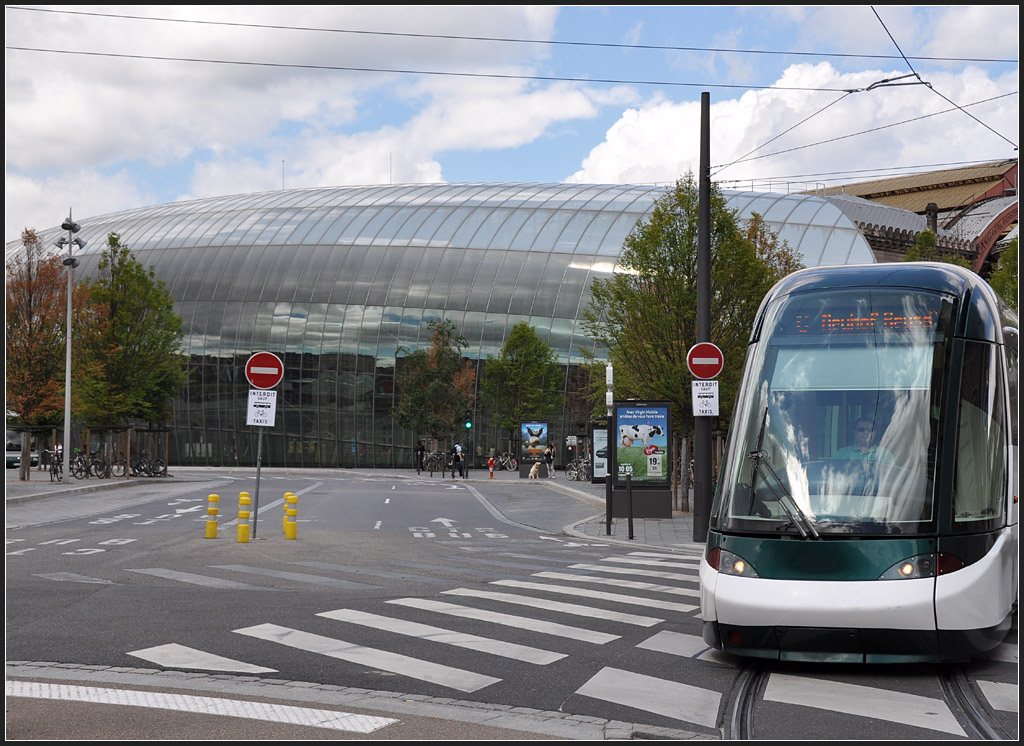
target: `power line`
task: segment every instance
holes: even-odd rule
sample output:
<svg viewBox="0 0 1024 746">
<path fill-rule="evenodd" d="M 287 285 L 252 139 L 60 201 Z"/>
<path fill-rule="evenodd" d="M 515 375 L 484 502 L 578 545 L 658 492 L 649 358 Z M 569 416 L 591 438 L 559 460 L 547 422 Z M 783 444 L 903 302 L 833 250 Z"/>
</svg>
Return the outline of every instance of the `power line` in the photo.
<svg viewBox="0 0 1024 746">
<path fill-rule="evenodd" d="M 721 88 L 751 90 L 774 90 L 816 92 L 831 92 L 848 93 L 850 89 L 744 85 L 690 82 L 619 79 L 507 74 L 363 67 L 243 61 L 131 54 L 10 46 L 6 46 L 5 50 L 54 54 L 141 60 L 181 62 L 226 65 L 349 72 L 386 73 L 404 75 L 420 75 L 555 82 L 568 82 L 592 84 L 647 85 L 682 87 Z"/>
<path fill-rule="evenodd" d="M 918 121 L 942 114 L 948 113 L 963 109 L 955 104 L 953 108 L 944 110 L 888 124 L 862 131 L 836 137 L 821 141 L 753 157 L 745 157 L 724 165 L 714 167 L 721 169 L 738 163 L 761 159 L 838 141 L 891 128 L 897 126 Z M 1017 95 L 1017 91 L 974 102 L 966 106 L 975 106 L 1010 96 Z"/>
<path fill-rule="evenodd" d="M 927 88 L 947 102 L 1002 139 L 1017 149 L 1017 145 L 996 131 L 991 127 L 964 109 L 947 97 L 939 92 L 929 83 L 925 82 Z M 910 62 L 904 54 L 874 7 L 872 7 L 872 11 L 896 48 L 902 58 L 915 77 L 921 80 L 920 76 L 913 67 Z"/>
<path fill-rule="evenodd" d="M 133 20 L 274 30 L 283 30 L 377 36 L 519 44 L 650 50 L 659 51 L 679 51 L 791 56 L 829 57 L 859 59 L 908 59 L 902 55 L 892 55 L 748 49 L 618 43 L 475 36 L 376 31 L 319 27 L 310 27 L 203 20 L 197 19 L 180 19 L 124 14 L 115 14 L 57 9 L 31 8 L 16 6 L 5 6 L 12 10 Z M 915 56 L 910 59 L 924 61 L 947 62 L 968 62 L 1002 64 L 1017 64 L 1018 60 L 991 58 L 968 58 Z"/>
</svg>

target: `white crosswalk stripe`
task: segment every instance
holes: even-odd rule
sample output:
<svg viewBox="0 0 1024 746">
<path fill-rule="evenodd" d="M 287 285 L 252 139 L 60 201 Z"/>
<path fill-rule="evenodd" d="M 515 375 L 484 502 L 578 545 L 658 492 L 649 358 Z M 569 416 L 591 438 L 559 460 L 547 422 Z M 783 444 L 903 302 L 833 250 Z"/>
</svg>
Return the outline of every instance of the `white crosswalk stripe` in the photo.
<svg viewBox="0 0 1024 746">
<path fill-rule="evenodd" d="M 615 668 L 604 668 L 577 690 L 578 694 L 654 713 L 711 728 L 716 727 L 721 694 L 713 691 Z"/>
<path fill-rule="evenodd" d="M 541 665 L 546 665 L 566 657 L 566 655 L 523 645 L 456 632 L 415 622 L 400 620 L 350 609 L 339 609 L 331 611 L 318 613 L 318 616 L 418 638 L 423 640 L 455 646 Z"/>
<path fill-rule="evenodd" d="M 613 556 L 604 558 L 600 561 L 654 567 L 688 569 L 695 570 L 699 568 L 699 561 L 683 561 L 673 562 L 654 559 L 649 559 L 634 557 Z"/>
<path fill-rule="evenodd" d="M 591 575 L 583 575 L 553 572 L 533 573 L 533 577 L 574 582 L 609 585 L 626 588 L 699 598 L 699 591 L 694 589 L 648 583 L 640 581 L 631 581 L 613 578 L 604 578 Z"/>
<path fill-rule="evenodd" d="M 634 568 L 636 567 L 623 568 L 611 566 L 588 564 L 571 564 L 567 569 L 584 570 L 609 574 L 634 575 L 641 575 L 645 577 L 692 582 L 696 582 L 700 579 L 697 573 L 690 574 Z"/>
<path fill-rule="evenodd" d="M 207 576 L 177 571 L 161 568 L 147 568 L 145 569 L 127 569 L 128 572 L 138 573 L 201 586 L 220 589 L 272 590 L 244 583 Z"/>
<path fill-rule="evenodd" d="M 956 719 L 942 700 L 895 691 L 814 678 L 772 673 L 764 694 L 764 700 L 809 707 L 884 720 L 938 731 L 963 737 L 967 737 Z"/>
<path fill-rule="evenodd" d="M 274 642 L 297 649 L 322 655 L 407 676 L 465 692 L 473 692 L 500 681 L 500 679 L 386 651 L 363 646 L 337 639 L 305 632 L 273 624 L 262 624 L 233 631 L 237 633 L 260 639 Z"/>
<path fill-rule="evenodd" d="M 164 667 L 197 670 L 252 674 L 276 672 L 276 669 L 254 665 L 177 644 L 167 644 L 134 651 L 128 654 Z"/>
<path fill-rule="evenodd" d="M 491 591 L 461 588 L 447 590 L 442 593 L 453 595 L 482 598 L 549 610 L 591 618 L 619 622 L 641 626 L 652 626 L 660 623 L 665 620 L 659 618 L 643 616 L 608 610 L 596 607 L 573 604 L 545 599 L 537 597 Z"/>
<path fill-rule="evenodd" d="M 700 607 L 692 605 L 605 592 L 588 589 L 512 580 L 498 580 L 491 584 L 579 596 L 608 601 L 687 613 L 694 611 Z"/>
<path fill-rule="evenodd" d="M 420 598 L 389 599 L 389 603 L 498 624 L 595 644 L 604 644 L 620 638 L 620 636 L 557 623 L 544 621 L 526 617 L 506 614 Z"/>
</svg>

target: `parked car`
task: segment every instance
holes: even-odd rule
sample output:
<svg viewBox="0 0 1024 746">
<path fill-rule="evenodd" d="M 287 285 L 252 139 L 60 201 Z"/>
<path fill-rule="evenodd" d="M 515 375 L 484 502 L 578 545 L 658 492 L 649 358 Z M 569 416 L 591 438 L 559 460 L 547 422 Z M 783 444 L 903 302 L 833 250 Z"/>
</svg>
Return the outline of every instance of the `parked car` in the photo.
<svg viewBox="0 0 1024 746">
<path fill-rule="evenodd" d="M 11 431 L 7 431 L 6 440 L 6 468 L 11 469 L 19 468 L 21 464 L 21 449 L 20 434 Z M 30 465 L 34 467 L 39 465 L 39 453 L 33 449 L 30 455 Z"/>
</svg>

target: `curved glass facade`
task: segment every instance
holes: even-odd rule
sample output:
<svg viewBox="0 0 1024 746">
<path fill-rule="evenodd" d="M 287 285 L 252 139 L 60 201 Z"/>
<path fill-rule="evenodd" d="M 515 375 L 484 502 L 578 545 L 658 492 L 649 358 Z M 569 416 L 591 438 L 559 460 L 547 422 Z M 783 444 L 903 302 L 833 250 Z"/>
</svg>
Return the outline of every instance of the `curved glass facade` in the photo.
<svg viewBox="0 0 1024 746">
<path fill-rule="evenodd" d="M 264 464 L 279 466 L 408 466 L 415 436 L 393 424 L 395 353 L 427 345 L 429 321 L 450 320 L 469 344 L 463 353 L 478 364 L 478 382 L 485 357 L 498 354 L 512 325 L 525 320 L 553 347 L 568 376 L 582 361 L 581 349 L 594 349 L 580 325 L 592 278 L 610 274 L 628 234 L 667 188 L 621 185 L 519 184 L 432 184 L 307 189 L 205 199 L 137 209 L 83 220 L 80 236 L 88 242 L 79 272 L 94 271 L 107 234 L 113 231 L 166 285 L 184 322 L 186 351 L 192 364 L 189 382 L 175 408 L 170 445 L 171 463 L 205 465 L 254 464 L 256 428 L 245 426 L 248 389 L 243 366 L 253 352 L 267 349 L 285 362 L 285 378 L 279 389 L 277 426 L 265 429 Z M 836 208 L 816 196 L 725 193 L 741 219 L 757 211 L 811 265 L 874 262 L 860 231 Z M 484 456 L 500 440 L 477 405 L 474 452 Z M 557 443 L 577 431 L 576 415 L 564 410 L 550 424 Z M 57 227 L 39 233 L 46 247 L 64 233 Z M 21 243 L 11 243 L 6 254 L 18 251 Z"/>
</svg>

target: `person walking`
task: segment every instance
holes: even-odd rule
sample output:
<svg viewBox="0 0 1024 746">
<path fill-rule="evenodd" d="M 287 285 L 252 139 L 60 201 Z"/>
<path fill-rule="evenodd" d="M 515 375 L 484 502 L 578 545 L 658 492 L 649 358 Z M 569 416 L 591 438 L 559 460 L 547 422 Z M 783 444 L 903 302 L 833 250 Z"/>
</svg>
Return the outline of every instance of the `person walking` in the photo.
<svg viewBox="0 0 1024 746">
<path fill-rule="evenodd" d="M 424 469 L 425 447 L 421 440 L 417 442 L 415 449 L 415 456 L 417 472 L 419 474 Z"/>
<path fill-rule="evenodd" d="M 547 470 L 547 474 L 548 478 L 555 478 L 554 467 L 554 452 L 553 447 L 550 443 L 545 450 L 543 455 Z"/>
<path fill-rule="evenodd" d="M 462 448 L 460 444 L 456 443 L 454 450 L 452 476 L 454 479 L 455 473 L 455 469 L 457 468 L 459 473 L 460 479 L 463 475 Z"/>
</svg>

